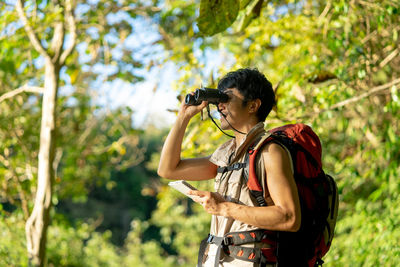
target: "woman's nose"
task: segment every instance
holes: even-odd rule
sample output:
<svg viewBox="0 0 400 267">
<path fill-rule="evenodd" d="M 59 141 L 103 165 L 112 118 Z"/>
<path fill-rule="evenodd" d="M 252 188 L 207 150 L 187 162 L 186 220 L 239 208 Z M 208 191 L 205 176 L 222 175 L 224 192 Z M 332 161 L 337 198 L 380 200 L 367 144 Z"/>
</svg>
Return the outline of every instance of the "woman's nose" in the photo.
<svg viewBox="0 0 400 267">
<path fill-rule="evenodd" d="M 223 109 L 225 108 L 225 103 L 218 103 L 218 109 L 222 110 Z"/>
</svg>

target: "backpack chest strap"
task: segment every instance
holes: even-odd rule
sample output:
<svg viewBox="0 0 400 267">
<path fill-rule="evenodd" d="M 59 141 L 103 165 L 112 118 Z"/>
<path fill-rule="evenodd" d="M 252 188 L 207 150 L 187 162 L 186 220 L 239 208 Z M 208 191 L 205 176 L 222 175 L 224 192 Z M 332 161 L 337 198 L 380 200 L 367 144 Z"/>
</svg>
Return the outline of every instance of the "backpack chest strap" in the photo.
<svg viewBox="0 0 400 267">
<path fill-rule="evenodd" d="M 218 173 L 224 173 L 228 171 L 232 171 L 239 170 L 246 167 L 246 163 L 234 163 L 234 164 L 226 166 L 218 167 L 217 170 Z"/>
</svg>

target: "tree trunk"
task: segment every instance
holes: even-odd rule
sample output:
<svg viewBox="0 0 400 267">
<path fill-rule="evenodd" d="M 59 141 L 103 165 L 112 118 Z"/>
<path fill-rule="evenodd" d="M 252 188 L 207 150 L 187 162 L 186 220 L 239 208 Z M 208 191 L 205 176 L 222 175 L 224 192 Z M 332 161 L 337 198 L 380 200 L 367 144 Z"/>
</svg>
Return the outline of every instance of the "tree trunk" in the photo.
<svg viewBox="0 0 400 267">
<path fill-rule="evenodd" d="M 40 134 L 40 146 L 38 160 L 38 183 L 34 206 L 31 214 L 26 223 L 26 228 L 27 247 L 29 255 L 29 266 L 45 266 L 46 243 L 47 231 L 50 220 L 50 210 L 52 202 L 52 187 L 55 175 L 53 165 L 55 147 L 56 115 L 56 106 L 60 67 L 52 62 L 50 58 L 45 58 L 45 73 L 44 90 L 42 108 L 42 118 Z"/>
</svg>

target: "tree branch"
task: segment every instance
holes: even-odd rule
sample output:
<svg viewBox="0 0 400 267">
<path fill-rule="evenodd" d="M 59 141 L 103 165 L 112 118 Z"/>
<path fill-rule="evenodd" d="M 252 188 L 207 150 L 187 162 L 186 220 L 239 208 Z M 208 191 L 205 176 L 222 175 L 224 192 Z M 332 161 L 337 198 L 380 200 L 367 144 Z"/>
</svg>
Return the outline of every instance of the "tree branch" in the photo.
<svg viewBox="0 0 400 267">
<path fill-rule="evenodd" d="M 332 110 L 358 101 L 369 96 L 374 94 L 392 87 L 392 86 L 397 84 L 400 83 L 400 78 L 399 78 L 397 79 L 396 79 L 391 82 L 375 87 L 368 91 L 358 96 L 353 97 L 340 102 L 335 104 L 330 107 L 326 109 L 321 110 L 320 113 L 328 110 Z"/>
<path fill-rule="evenodd" d="M 16 8 L 20 18 L 24 26 L 26 32 L 34 48 L 44 57 L 48 58 L 49 56 L 48 52 L 46 50 L 42 45 L 39 40 L 34 31 L 30 25 L 28 20 L 23 9 L 23 5 L 21 0 L 17 0 L 16 4 Z"/>
<path fill-rule="evenodd" d="M 384 10 L 380 5 L 376 3 L 372 3 L 367 1 L 360 0 L 357 2 L 361 5 L 368 7 L 372 9 L 377 9 L 381 11 Z"/>
<path fill-rule="evenodd" d="M 66 15 L 67 23 L 70 34 L 71 39 L 69 45 L 66 50 L 64 50 L 60 58 L 60 65 L 64 64 L 66 59 L 72 52 L 76 44 L 77 35 L 76 28 L 76 24 L 73 12 L 73 8 L 72 5 L 71 0 L 67 0 L 66 3 Z"/>
<path fill-rule="evenodd" d="M 385 58 L 385 59 L 380 62 L 379 67 L 382 68 L 398 55 L 400 53 L 400 49 L 398 48 L 394 50 Z"/>
<path fill-rule="evenodd" d="M 56 178 L 57 176 L 57 172 L 59 164 L 61 160 L 63 154 L 63 150 L 61 148 L 57 148 L 56 151 L 53 163 L 53 167 L 55 175 Z"/>
<path fill-rule="evenodd" d="M 6 93 L 1 96 L 0 97 L 0 103 L 5 100 L 9 98 L 11 98 L 23 92 L 39 93 L 43 93 L 44 92 L 44 88 L 40 87 L 37 87 L 25 85 L 23 86 L 18 88 L 12 91 Z"/>
<path fill-rule="evenodd" d="M 160 12 L 162 9 L 158 7 L 152 6 L 139 7 L 125 6 L 126 7 L 122 7 L 121 10 L 124 11 L 138 13 L 138 14 L 147 16 L 147 12 Z"/>
<path fill-rule="evenodd" d="M 51 49 L 50 51 L 54 54 L 52 58 L 52 62 L 55 63 L 59 61 L 61 53 L 63 49 L 64 39 L 65 34 L 63 22 L 57 22 L 54 27 L 54 32 L 51 44 Z"/>
<path fill-rule="evenodd" d="M 325 7 L 321 14 L 319 15 L 318 20 L 320 20 L 324 18 L 325 18 L 325 17 L 328 13 L 332 5 L 331 1 L 328 1 L 328 2 Z"/>
</svg>

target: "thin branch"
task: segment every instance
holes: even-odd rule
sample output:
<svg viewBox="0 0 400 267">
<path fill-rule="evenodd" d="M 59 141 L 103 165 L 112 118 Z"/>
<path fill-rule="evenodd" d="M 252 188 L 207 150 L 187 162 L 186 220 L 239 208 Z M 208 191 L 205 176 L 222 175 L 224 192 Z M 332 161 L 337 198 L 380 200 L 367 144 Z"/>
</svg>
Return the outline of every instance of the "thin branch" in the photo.
<svg viewBox="0 0 400 267">
<path fill-rule="evenodd" d="M 397 49 L 393 50 L 385 59 L 380 62 L 379 67 L 382 68 L 387 64 L 394 58 L 399 54 L 400 50 L 398 47 Z"/>
<path fill-rule="evenodd" d="M 175 46 L 174 45 L 172 38 L 170 36 L 161 25 L 158 25 L 158 29 L 160 34 L 161 34 L 162 38 L 162 40 L 164 40 L 166 44 L 167 48 L 167 49 L 171 49 Z"/>
<path fill-rule="evenodd" d="M 381 11 L 384 10 L 379 4 L 375 3 L 373 3 L 366 1 L 359 0 L 358 3 L 365 6 L 369 7 L 369 8 L 381 10 Z"/>
<path fill-rule="evenodd" d="M 64 64 L 67 57 L 71 54 L 75 47 L 77 38 L 76 25 L 75 18 L 73 13 L 73 9 L 72 5 L 71 0 L 67 0 L 66 3 L 66 15 L 68 28 L 70 35 L 71 40 L 70 41 L 69 45 L 67 48 L 62 54 L 60 58 L 60 65 Z"/>
<path fill-rule="evenodd" d="M 63 154 L 63 150 L 61 148 L 57 148 L 54 159 L 53 163 L 53 167 L 55 175 L 56 176 L 57 176 L 57 172 L 59 164 L 61 160 Z"/>
<path fill-rule="evenodd" d="M 362 44 L 364 44 L 368 41 L 374 37 L 378 34 L 377 30 L 373 30 L 375 31 L 368 33 L 366 37 L 364 37 L 361 41 Z"/>
<path fill-rule="evenodd" d="M 18 88 L 12 91 L 6 93 L 1 96 L 0 97 L 0 103 L 5 100 L 9 98 L 11 98 L 23 92 L 38 93 L 40 93 L 39 94 L 44 92 L 44 88 L 40 87 L 38 87 L 25 85 L 23 86 Z"/>
<path fill-rule="evenodd" d="M 17 0 L 16 4 L 16 8 L 20 18 L 24 25 L 25 30 L 33 46 L 43 57 L 48 58 L 49 58 L 49 54 L 48 53 L 42 45 L 34 31 L 30 25 L 28 20 L 23 9 L 23 5 L 21 0 Z"/>
<path fill-rule="evenodd" d="M 374 94 L 392 87 L 392 86 L 397 84 L 400 83 L 400 78 L 398 78 L 389 83 L 379 86 L 373 88 L 367 92 L 364 93 L 358 96 L 353 97 L 340 102 L 335 104 L 330 107 L 326 109 L 321 110 L 320 113 L 328 110 L 332 110 L 358 101 L 369 96 Z"/>
<path fill-rule="evenodd" d="M 328 13 L 332 5 L 331 1 L 328 1 L 328 2 L 325 7 L 323 11 L 318 18 L 318 20 L 321 20 L 322 18 L 326 18 L 325 17 Z"/>
<path fill-rule="evenodd" d="M 121 8 L 122 11 L 132 12 L 137 13 L 142 15 L 147 13 L 144 12 L 159 12 L 163 9 L 154 6 L 138 7 L 126 6 Z"/>
<path fill-rule="evenodd" d="M 92 131 L 97 125 L 97 124 L 96 120 L 89 120 L 89 122 L 81 136 L 79 137 L 78 142 L 79 145 L 83 145 L 86 141 L 89 136 L 92 132 Z"/>
</svg>

